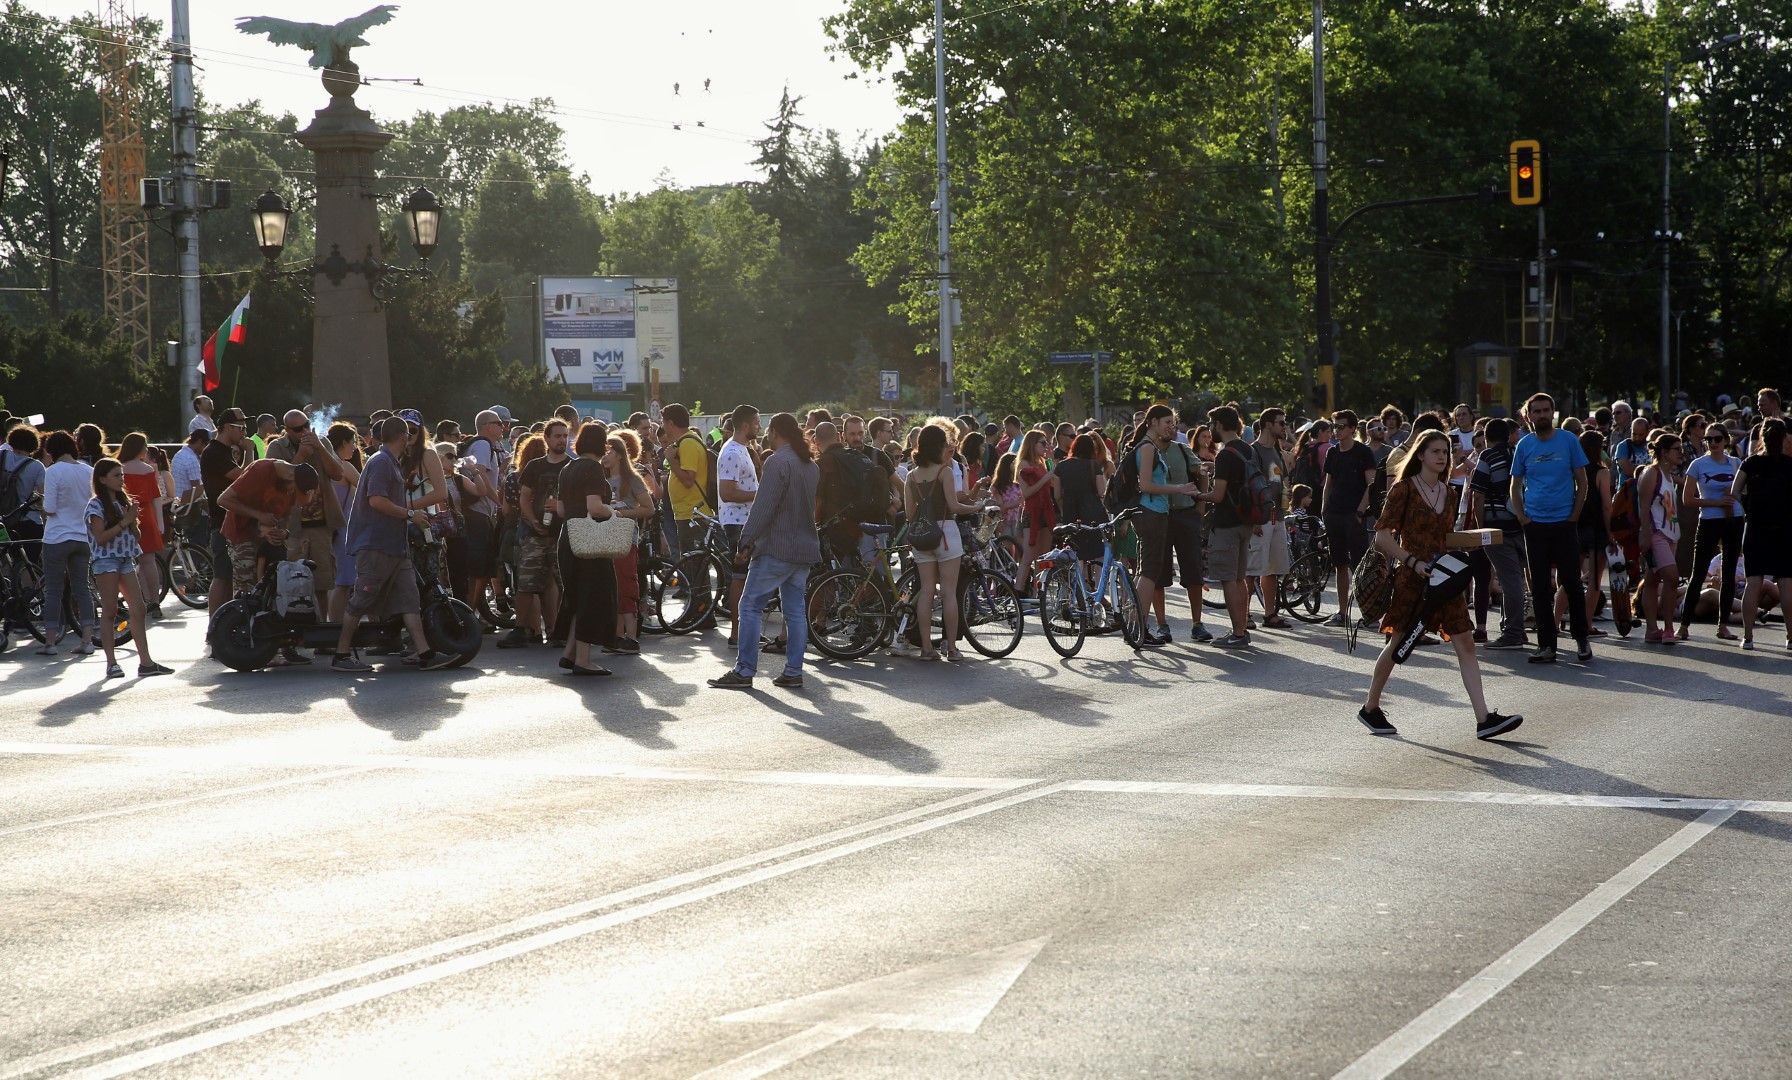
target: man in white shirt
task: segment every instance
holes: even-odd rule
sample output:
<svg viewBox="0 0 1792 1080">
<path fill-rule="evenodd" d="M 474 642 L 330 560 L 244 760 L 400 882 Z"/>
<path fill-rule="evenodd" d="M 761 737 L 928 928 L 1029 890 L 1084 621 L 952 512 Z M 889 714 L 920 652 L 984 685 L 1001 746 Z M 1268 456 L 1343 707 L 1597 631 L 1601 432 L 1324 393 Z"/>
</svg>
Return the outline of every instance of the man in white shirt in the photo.
<svg viewBox="0 0 1792 1080">
<path fill-rule="evenodd" d="M 177 505 L 203 496 L 202 476 L 199 456 L 210 441 L 210 436 L 201 429 L 194 429 L 188 436 L 183 446 L 171 459 L 170 469 L 174 486 L 174 497 Z"/>
<path fill-rule="evenodd" d="M 740 405 L 730 415 L 732 433 L 717 456 L 717 493 L 720 503 L 718 516 L 732 548 L 737 548 L 740 536 L 749 518 L 758 487 L 758 472 L 749 445 L 758 437 L 760 418 L 757 409 L 749 405 Z M 745 580 L 745 572 L 736 572 L 730 584 L 729 609 L 735 611 Z M 730 645 L 738 645 L 735 635 L 731 630 Z"/>
<path fill-rule="evenodd" d="M 37 651 L 39 655 L 57 656 L 56 644 L 62 635 L 65 592 L 72 590 L 80 642 L 75 652 L 79 655 L 91 655 L 96 627 L 93 596 L 89 587 L 89 538 L 85 512 L 93 496 L 92 467 L 76 459 L 77 444 L 67 432 L 55 431 L 46 440 L 46 449 L 53 462 L 45 473 L 42 509 L 45 520 L 43 550 L 43 609 L 46 632 L 45 644 Z"/>
<path fill-rule="evenodd" d="M 217 429 L 213 419 L 214 407 L 212 399 L 204 395 L 198 395 L 193 402 L 195 413 L 189 424 L 189 433 L 202 430 L 210 437 L 216 437 Z"/>
</svg>

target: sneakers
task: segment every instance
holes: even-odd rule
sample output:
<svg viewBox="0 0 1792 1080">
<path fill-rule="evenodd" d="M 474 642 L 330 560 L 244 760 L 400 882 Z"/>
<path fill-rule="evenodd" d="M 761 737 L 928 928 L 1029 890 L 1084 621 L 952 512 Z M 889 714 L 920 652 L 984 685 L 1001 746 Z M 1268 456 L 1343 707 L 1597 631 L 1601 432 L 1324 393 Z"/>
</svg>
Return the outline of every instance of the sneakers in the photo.
<svg viewBox="0 0 1792 1080">
<path fill-rule="evenodd" d="M 1220 638 L 1213 642 L 1216 647 L 1231 650 L 1236 650 L 1248 647 L 1251 641 L 1248 634 L 1229 633 L 1224 637 Z"/>
<path fill-rule="evenodd" d="M 1348 626 L 1348 618 L 1345 612 L 1339 611 L 1331 617 L 1324 621 L 1323 625 L 1329 627 L 1344 627 Z"/>
<path fill-rule="evenodd" d="M 740 674 L 736 671 L 730 670 L 722 676 L 708 680 L 708 684 L 713 688 L 737 690 L 751 690 L 753 683 L 752 678 Z"/>
<path fill-rule="evenodd" d="M 1359 708 L 1357 718 L 1368 729 L 1370 733 L 1379 736 L 1388 736 L 1397 734 L 1396 728 L 1388 721 L 1383 710 L 1378 707 L 1372 710 L 1365 708 Z"/>
<path fill-rule="evenodd" d="M 1529 663 L 1536 664 L 1554 664 L 1557 660 L 1557 650 L 1552 647 L 1540 647 L 1527 658 Z"/>
<path fill-rule="evenodd" d="M 498 639 L 496 646 L 501 649 L 525 648 L 539 643 L 536 638 L 519 627 Z"/>
<path fill-rule="evenodd" d="M 913 658 L 919 654 L 918 648 L 899 638 L 888 648 L 888 656 L 900 658 Z"/>
<path fill-rule="evenodd" d="M 803 687 L 803 676 L 799 674 L 782 674 L 773 679 L 772 686 L 782 688 L 799 689 Z"/>
<path fill-rule="evenodd" d="M 1486 740 L 1511 731 L 1522 725 L 1523 717 L 1516 714 L 1509 716 L 1490 711 L 1485 719 L 1478 723 L 1476 729 L 1476 738 Z"/>
<path fill-rule="evenodd" d="M 288 647 L 281 650 L 280 654 L 289 666 L 307 666 L 313 662 L 310 657 L 298 652 L 295 648 Z"/>
<path fill-rule="evenodd" d="M 333 671 L 353 673 L 370 673 L 374 670 L 372 666 L 363 661 L 356 654 L 335 654 L 330 666 Z"/>
<path fill-rule="evenodd" d="M 1582 664 L 1590 663 L 1593 658 L 1593 651 L 1589 640 L 1582 640 L 1577 643 L 1577 649 L 1576 653 L 1577 661 Z"/>
<path fill-rule="evenodd" d="M 144 664 L 138 667 L 138 674 L 139 678 L 173 674 L 173 669 L 157 663 Z"/>
<path fill-rule="evenodd" d="M 1488 644 L 1487 648 L 1491 650 L 1514 650 L 1526 648 L 1529 644 L 1528 639 L 1523 635 L 1507 635 L 1503 634 Z"/>
<path fill-rule="evenodd" d="M 1191 642 L 1198 644 L 1210 643 L 1214 641 L 1214 635 L 1205 629 L 1203 625 L 1198 623 L 1191 627 L 1190 636 Z"/>
<path fill-rule="evenodd" d="M 1488 632 L 1483 628 L 1478 627 L 1472 631 L 1472 640 L 1476 643 L 1488 643 Z"/>
<path fill-rule="evenodd" d="M 1754 651 L 1756 647 L 1753 637 L 1746 637 L 1742 639 L 1740 647 L 1743 651 Z"/>
<path fill-rule="evenodd" d="M 432 671 L 444 669 L 452 665 L 460 658 L 455 654 L 437 650 L 429 650 L 419 655 L 420 670 Z"/>
</svg>

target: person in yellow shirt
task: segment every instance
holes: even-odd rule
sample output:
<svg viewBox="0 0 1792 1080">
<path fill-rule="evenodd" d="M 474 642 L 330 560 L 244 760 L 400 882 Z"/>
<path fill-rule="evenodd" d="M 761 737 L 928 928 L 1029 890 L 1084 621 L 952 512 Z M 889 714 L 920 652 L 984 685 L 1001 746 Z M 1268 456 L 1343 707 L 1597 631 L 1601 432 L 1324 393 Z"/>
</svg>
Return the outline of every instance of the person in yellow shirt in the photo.
<svg viewBox="0 0 1792 1080">
<path fill-rule="evenodd" d="M 674 518 L 678 525 L 679 543 L 681 551 L 692 551 L 700 545 L 702 531 L 691 528 L 692 512 L 699 509 L 713 516 L 717 510 L 708 504 L 705 493 L 709 483 L 707 450 L 700 436 L 690 428 L 690 413 L 682 404 L 674 403 L 665 406 L 662 412 L 662 422 L 668 436 L 668 487 Z"/>
</svg>

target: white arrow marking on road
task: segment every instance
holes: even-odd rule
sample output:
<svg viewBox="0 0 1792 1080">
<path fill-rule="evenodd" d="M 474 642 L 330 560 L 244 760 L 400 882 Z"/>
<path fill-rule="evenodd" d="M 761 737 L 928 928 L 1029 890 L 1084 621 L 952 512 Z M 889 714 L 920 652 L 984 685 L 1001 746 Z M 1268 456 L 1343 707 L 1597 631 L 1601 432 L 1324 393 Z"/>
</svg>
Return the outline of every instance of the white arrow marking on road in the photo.
<svg viewBox="0 0 1792 1080">
<path fill-rule="evenodd" d="M 723 1016 L 722 1022 L 803 1024 L 805 1030 L 699 1074 L 696 1080 L 747 1080 L 764 1075 L 869 1029 L 974 1033 L 1050 938 L 1038 937 Z"/>
</svg>

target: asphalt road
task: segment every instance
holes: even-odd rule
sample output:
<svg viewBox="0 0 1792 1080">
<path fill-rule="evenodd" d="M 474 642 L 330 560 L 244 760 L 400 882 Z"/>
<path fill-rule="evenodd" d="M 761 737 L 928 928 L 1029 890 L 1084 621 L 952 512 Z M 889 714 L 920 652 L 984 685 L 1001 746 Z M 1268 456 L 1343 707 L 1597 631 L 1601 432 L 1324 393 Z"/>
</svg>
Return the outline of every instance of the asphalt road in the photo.
<svg viewBox="0 0 1792 1080">
<path fill-rule="evenodd" d="M 565 680 L 544 651 L 482 653 L 476 670 L 347 677 L 312 668 L 237 675 L 199 658 L 202 620 L 186 615 L 154 628 L 154 646 L 176 677 L 101 683 L 102 662 L 0 654 L 5 706 L 0 744 L 0 1076 L 822 1077 L 1792 1076 L 1792 992 L 1784 884 L 1792 875 L 1791 660 L 1771 627 L 1754 655 L 1705 639 L 1670 650 L 1609 639 L 1591 666 L 1527 667 L 1520 652 L 1484 656 L 1491 702 L 1528 719 L 1509 740 L 1481 744 L 1445 650 L 1425 649 L 1397 675 L 1384 705 L 1401 738 L 1369 737 L 1353 719 L 1373 657 L 1346 654 L 1341 630 L 1263 631 L 1247 653 L 1181 645 L 1135 657 L 1110 638 L 1061 663 L 1033 629 L 1013 658 L 952 666 L 896 659 L 812 668 L 804 691 L 715 692 L 701 680 L 724 669 L 721 637 L 648 640 L 648 656 L 611 659 L 614 679 Z"/>
</svg>

